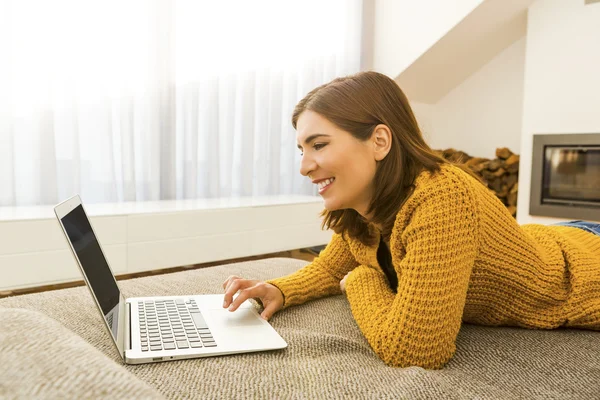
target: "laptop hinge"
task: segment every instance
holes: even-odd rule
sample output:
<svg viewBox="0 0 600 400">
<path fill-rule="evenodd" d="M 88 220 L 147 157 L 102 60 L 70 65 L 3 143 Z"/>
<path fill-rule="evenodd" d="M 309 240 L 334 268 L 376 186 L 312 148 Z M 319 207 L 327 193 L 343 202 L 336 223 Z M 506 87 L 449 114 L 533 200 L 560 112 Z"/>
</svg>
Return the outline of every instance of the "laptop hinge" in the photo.
<svg viewBox="0 0 600 400">
<path fill-rule="evenodd" d="M 131 303 L 127 301 L 125 309 L 126 315 L 125 321 L 126 319 L 125 330 L 125 351 L 130 350 L 131 350 L 131 317 Z"/>
</svg>

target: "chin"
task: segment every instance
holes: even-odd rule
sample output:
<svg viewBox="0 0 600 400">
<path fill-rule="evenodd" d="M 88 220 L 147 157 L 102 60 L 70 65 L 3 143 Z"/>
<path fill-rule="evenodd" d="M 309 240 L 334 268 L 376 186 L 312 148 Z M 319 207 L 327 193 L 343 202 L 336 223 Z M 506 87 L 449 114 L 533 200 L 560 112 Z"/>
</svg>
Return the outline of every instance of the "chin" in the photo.
<svg viewBox="0 0 600 400">
<path fill-rule="evenodd" d="M 335 211 L 339 210 L 344 209 L 343 205 L 337 202 L 329 200 L 325 200 L 324 205 L 325 209 L 328 211 Z"/>
</svg>

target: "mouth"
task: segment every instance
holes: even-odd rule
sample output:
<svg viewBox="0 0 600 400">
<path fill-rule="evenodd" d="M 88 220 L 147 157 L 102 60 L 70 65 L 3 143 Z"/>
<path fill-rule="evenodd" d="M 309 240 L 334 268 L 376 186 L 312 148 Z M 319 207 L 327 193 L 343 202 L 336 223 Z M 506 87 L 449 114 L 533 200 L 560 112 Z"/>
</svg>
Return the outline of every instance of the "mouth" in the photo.
<svg viewBox="0 0 600 400">
<path fill-rule="evenodd" d="M 335 180 L 335 178 L 333 177 L 331 178 L 325 179 L 317 183 L 319 194 L 323 194 L 333 183 Z"/>
</svg>

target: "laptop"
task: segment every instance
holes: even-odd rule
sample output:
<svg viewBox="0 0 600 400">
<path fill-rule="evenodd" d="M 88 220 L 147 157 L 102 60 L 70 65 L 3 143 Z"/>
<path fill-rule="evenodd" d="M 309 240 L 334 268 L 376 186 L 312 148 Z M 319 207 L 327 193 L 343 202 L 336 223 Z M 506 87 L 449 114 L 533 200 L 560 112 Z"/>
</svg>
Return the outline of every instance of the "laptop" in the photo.
<svg viewBox="0 0 600 400">
<path fill-rule="evenodd" d="M 268 322 L 261 318 L 253 305 L 247 299 L 234 313 L 222 308 L 223 294 L 153 297 L 125 298 L 121 292 L 95 233 L 87 216 L 79 196 L 75 196 L 54 207 L 56 215 L 89 289 L 119 354 L 126 364 L 139 364 L 202 357 L 272 350 L 286 348 L 287 344 Z"/>
</svg>

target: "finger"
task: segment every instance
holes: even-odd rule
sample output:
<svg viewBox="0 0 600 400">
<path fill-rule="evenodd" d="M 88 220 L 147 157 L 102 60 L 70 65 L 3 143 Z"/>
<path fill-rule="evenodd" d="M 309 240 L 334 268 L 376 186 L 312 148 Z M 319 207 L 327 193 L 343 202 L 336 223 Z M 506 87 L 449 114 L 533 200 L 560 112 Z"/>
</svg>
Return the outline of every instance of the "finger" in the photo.
<svg viewBox="0 0 600 400">
<path fill-rule="evenodd" d="M 250 298 L 256 297 L 260 297 L 264 292 L 264 288 L 260 286 L 253 286 L 248 288 L 242 289 L 239 294 L 231 304 L 228 309 L 230 311 L 234 311 L 246 300 Z"/>
<path fill-rule="evenodd" d="M 223 307 L 225 308 L 229 306 L 233 300 L 233 296 L 240 290 L 250 286 L 251 282 L 250 281 L 238 278 L 230 282 L 225 291 L 224 298 Z"/>
<path fill-rule="evenodd" d="M 232 280 L 233 281 L 235 279 L 239 279 L 241 278 L 235 275 L 231 275 L 223 282 L 222 286 L 225 290 Z"/>
<path fill-rule="evenodd" d="M 276 305 L 272 302 L 268 303 L 261 314 L 261 317 L 266 320 L 269 320 L 276 311 L 277 313 Z"/>
</svg>

